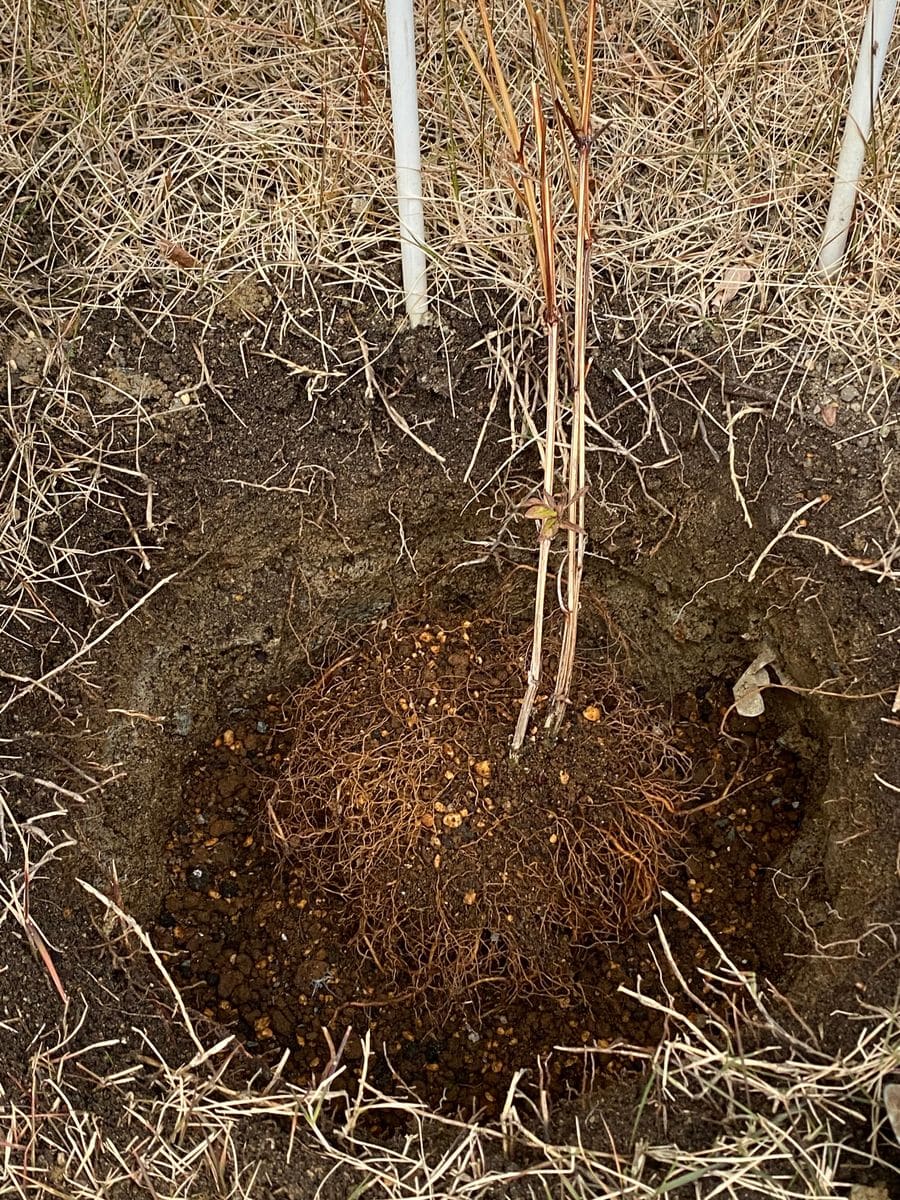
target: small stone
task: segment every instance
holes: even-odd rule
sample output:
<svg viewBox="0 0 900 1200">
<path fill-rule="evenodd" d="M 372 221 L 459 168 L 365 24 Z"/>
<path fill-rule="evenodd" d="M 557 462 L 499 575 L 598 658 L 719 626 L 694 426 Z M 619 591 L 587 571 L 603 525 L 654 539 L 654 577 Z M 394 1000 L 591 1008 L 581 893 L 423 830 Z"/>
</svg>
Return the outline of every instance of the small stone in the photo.
<svg viewBox="0 0 900 1200">
<path fill-rule="evenodd" d="M 225 746 L 230 747 L 235 743 L 235 735 L 233 730 L 227 728 L 222 735 L 222 741 Z"/>
<path fill-rule="evenodd" d="M 185 737 L 189 735 L 192 725 L 192 716 L 187 710 L 178 710 L 172 714 L 172 723 L 174 731 L 178 736 Z"/>
<path fill-rule="evenodd" d="M 584 709 L 582 714 L 585 720 L 592 723 L 596 723 L 600 720 L 601 714 L 599 707 L 595 705 L 589 705 Z"/>
<path fill-rule="evenodd" d="M 469 890 L 464 893 L 463 900 L 465 905 L 470 906 L 474 905 L 478 894 L 473 890 Z"/>
<path fill-rule="evenodd" d="M 196 866 L 189 871 L 187 875 L 187 883 L 189 888 L 196 892 L 207 890 L 209 883 L 209 874 L 207 870 L 201 866 Z"/>
<path fill-rule="evenodd" d="M 462 815 L 458 812 L 447 812 L 442 818 L 444 826 L 451 829 L 458 828 L 462 823 Z"/>
</svg>

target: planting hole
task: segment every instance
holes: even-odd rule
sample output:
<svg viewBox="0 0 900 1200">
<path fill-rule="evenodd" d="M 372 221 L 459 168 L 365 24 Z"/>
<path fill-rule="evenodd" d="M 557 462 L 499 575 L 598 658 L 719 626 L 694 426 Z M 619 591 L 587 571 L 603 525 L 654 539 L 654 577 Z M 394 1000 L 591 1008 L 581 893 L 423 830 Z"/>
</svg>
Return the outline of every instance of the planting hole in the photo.
<svg viewBox="0 0 900 1200">
<path fill-rule="evenodd" d="M 740 969 L 779 980 L 791 931 L 779 907 L 774 867 L 789 846 L 808 808 L 815 746 L 801 703 L 792 697 L 770 702 L 762 718 L 739 717 L 725 682 L 709 681 L 665 704 L 653 702 L 627 681 L 627 659 L 598 644 L 579 664 L 569 717 L 553 746 L 543 745 L 538 724 L 519 764 L 509 763 L 508 744 L 519 701 L 526 641 L 501 620 L 415 613 L 376 620 L 293 692 L 272 693 L 240 713 L 187 764 L 182 813 L 167 845 L 171 884 L 155 934 L 191 1004 L 206 1017 L 233 1029 L 253 1053 L 291 1051 L 286 1072 L 302 1082 L 324 1069 L 330 1055 L 323 1029 L 337 1042 L 350 1027 L 344 1060 L 351 1065 L 363 1055 L 362 1037 L 370 1035 L 377 1081 L 389 1085 L 392 1070 L 430 1104 L 497 1111 L 514 1071 L 541 1063 L 545 1081 L 558 1096 L 583 1090 L 587 1060 L 579 1048 L 622 1042 L 649 1047 L 662 1036 L 662 1020 L 619 988 L 663 999 L 668 968 L 654 959 L 646 932 L 661 913 L 675 959 L 694 987 L 715 1003 L 702 975 L 716 960 L 710 943 L 688 914 L 697 914 Z M 611 1058 L 599 1060 L 611 1080 L 628 1068 Z M 666 888 L 684 908 L 661 900 Z"/>
</svg>

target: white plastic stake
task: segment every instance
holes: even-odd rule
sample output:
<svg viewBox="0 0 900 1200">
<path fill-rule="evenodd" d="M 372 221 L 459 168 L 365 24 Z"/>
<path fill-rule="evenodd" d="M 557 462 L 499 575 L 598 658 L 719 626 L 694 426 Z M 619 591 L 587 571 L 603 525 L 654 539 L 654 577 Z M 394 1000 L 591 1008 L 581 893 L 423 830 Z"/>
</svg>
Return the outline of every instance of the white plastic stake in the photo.
<svg viewBox="0 0 900 1200">
<path fill-rule="evenodd" d="M 402 275 L 407 314 L 413 327 L 425 322 L 428 315 L 427 275 L 423 202 L 422 197 L 420 143 L 416 73 L 413 0 L 385 0 L 393 128 L 401 244 Z"/>
<path fill-rule="evenodd" d="M 827 277 L 838 274 L 846 246 L 868 139 L 871 132 L 889 41 L 894 23 L 897 0 L 870 0 L 859 49 L 857 64 L 829 209 L 819 259 L 819 267 Z"/>
</svg>

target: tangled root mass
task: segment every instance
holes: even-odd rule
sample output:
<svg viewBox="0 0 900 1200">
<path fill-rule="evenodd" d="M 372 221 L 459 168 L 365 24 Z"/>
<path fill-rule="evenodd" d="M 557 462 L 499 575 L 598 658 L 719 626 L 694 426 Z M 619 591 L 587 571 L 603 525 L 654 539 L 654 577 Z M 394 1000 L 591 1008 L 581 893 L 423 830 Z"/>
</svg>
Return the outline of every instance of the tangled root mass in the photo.
<svg viewBox="0 0 900 1200">
<path fill-rule="evenodd" d="M 573 948 L 619 939 L 653 906 L 678 833 L 685 764 L 667 741 L 666 721 L 620 681 L 612 667 L 580 666 L 570 721 L 553 746 L 543 746 L 538 735 L 519 767 L 508 763 L 509 739 L 521 694 L 523 644 L 493 621 L 465 622 L 444 628 L 409 616 L 385 621 L 296 694 L 288 710 L 294 743 L 267 803 L 271 832 L 284 854 L 315 889 L 340 895 L 352 919 L 349 940 L 381 970 L 388 985 L 451 1003 L 485 985 L 567 997 L 574 989 Z"/>
</svg>

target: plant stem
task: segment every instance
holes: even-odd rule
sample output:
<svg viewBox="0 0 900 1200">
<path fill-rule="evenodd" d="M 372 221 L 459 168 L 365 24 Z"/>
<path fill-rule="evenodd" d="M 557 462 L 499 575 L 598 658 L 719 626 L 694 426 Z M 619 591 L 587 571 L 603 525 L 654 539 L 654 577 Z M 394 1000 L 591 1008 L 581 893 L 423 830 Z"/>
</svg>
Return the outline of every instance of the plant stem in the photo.
<svg viewBox="0 0 900 1200">
<path fill-rule="evenodd" d="M 590 0 L 587 15 L 588 21 L 579 125 L 576 134 L 578 153 L 576 270 L 573 361 L 574 387 L 569 459 L 569 506 L 568 511 L 566 601 L 563 635 L 556 684 L 546 724 L 551 737 L 559 731 L 569 701 L 575 658 L 580 600 L 586 544 L 584 523 L 586 475 L 585 458 L 585 416 L 588 363 L 586 346 L 589 315 L 591 231 L 590 216 L 590 185 L 591 111 L 596 8 L 596 0 Z"/>
<path fill-rule="evenodd" d="M 556 301 L 555 236 L 546 149 L 546 126 L 538 84 L 532 84 L 532 100 L 538 156 L 541 204 L 539 225 L 534 230 L 536 242 L 543 250 L 538 252 L 545 302 L 545 321 L 547 333 L 547 388 L 545 434 L 543 450 L 543 480 L 544 494 L 552 498 L 555 488 L 556 430 L 558 418 L 559 317 Z M 532 648 L 527 683 L 511 745 L 511 757 L 515 760 L 521 751 L 527 732 L 542 673 L 543 630 L 546 588 L 549 562 L 550 538 L 542 538 L 540 542 L 535 594 Z"/>
<path fill-rule="evenodd" d="M 574 667 L 579 605 L 585 554 L 584 507 L 585 482 L 585 416 L 590 257 L 590 130 L 596 14 L 596 0 L 588 1 L 584 70 L 580 72 L 574 54 L 574 41 L 562 0 L 558 0 L 563 21 L 565 41 L 572 60 L 577 101 L 567 92 L 561 63 L 556 59 L 545 19 L 532 0 L 524 2 L 535 39 L 556 92 L 556 108 L 562 124 L 574 135 L 578 161 L 574 170 L 566 143 L 562 144 L 565 166 L 577 211 L 573 400 L 568 463 L 566 589 L 563 638 L 555 688 L 546 724 L 551 736 L 557 732 L 567 708 Z M 539 84 L 532 82 L 532 106 L 538 158 L 540 200 L 526 163 L 524 138 L 521 134 L 498 52 L 485 0 L 478 0 L 492 80 L 462 29 L 457 33 L 481 80 L 490 103 L 509 142 L 518 171 L 512 185 L 527 214 L 532 230 L 544 296 L 547 337 L 547 393 L 545 434 L 542 448 L 544 496 L 548 505 L 554 504 L 559 409 L 559 316 L 555 259 L 556 231 L 552 204 L 547 152 L 547 131 Z M 540 537 L 534 608 L 533 638 L 526 688 L 512 741 L 511 755 L 515 760 L 524 745 L 542 673 L 543 631 L 551 537 Z"/>
</svg>

